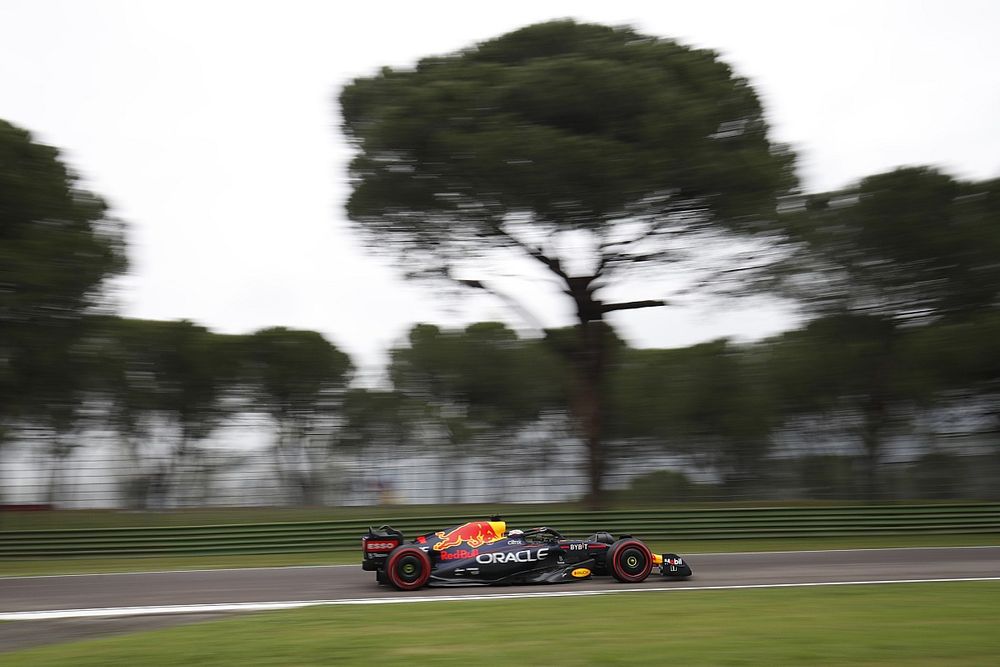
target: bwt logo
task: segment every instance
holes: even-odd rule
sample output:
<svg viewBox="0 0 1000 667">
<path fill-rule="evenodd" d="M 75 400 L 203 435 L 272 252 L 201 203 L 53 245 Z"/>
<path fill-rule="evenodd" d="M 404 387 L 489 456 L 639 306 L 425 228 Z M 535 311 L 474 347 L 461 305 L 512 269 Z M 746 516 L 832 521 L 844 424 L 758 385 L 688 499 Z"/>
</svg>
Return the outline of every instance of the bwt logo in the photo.
<svg viewBox="0 0 1000 667">
<path fill-rule="evenodd" d="M 540 561 L 547 557 L 549 550 L 548 548 L 542 548 L 536 551 L 527 550 L 515 552 L 501 553 L 491 553 L 481 554 L 476 556 L 476 562 L 483 564 L 512 563 L 524 563 Z"/>
</svg>

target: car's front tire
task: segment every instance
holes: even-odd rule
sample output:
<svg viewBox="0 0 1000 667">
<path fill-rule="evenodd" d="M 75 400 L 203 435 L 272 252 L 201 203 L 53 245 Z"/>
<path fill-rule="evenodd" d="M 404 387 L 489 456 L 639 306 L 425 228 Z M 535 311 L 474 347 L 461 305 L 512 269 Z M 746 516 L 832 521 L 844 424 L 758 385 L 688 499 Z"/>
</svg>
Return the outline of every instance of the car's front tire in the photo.
<svg viewBox="0 0 1000 667">
<path fill-rule="evenodd" d="M 429 555 L 421 549 L 406 545 L 395 548 L 389 555 L 385 570 L 385 576 L 388 583 L 398 590 L 406 591 L 419 589 L 429 581 L 432 566 Z"/>
<path fill-rule="evenodd" d="M 650 574 L 653 564 L 653 557 L 651 552 L 641 541 L 629 538 L 616 541 L 609 549 L 606 558 L 606 567 L 610 574 L 619 581 L 625 583 L 638 583 L 644 581 Z"/>
</svg>

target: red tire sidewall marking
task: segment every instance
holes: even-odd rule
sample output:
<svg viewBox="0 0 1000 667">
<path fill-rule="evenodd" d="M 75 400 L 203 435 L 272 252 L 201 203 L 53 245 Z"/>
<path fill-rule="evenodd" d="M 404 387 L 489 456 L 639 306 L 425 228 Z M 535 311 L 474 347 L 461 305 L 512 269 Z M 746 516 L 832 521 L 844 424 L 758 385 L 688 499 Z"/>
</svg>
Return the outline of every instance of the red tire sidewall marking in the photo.
<svg viewBox="0 0 1000 667">
<path fill-rule="evenodd" d="M 430 576 L 431 565 L 429 556 L 423 550 L 415 548 L 405 548 L 393 554 L 386 566 L 386 572 L 392 584 L 399 589 L 404 590 L 416 590 L 426 584 Z M 395 566 L 399 559 L 408 555 L 415 555 L 422 561 L 424 568 L 424 574 L 416 580 L 412 582 L 407 582 L 400 579 L 396 575 Z"/>
</svg>

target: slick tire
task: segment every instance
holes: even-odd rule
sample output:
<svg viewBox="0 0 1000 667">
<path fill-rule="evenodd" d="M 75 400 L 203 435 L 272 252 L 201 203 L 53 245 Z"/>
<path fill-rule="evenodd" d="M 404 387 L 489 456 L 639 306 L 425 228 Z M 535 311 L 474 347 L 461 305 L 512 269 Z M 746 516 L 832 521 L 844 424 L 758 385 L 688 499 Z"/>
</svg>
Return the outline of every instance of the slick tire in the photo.
<svg viewBox="0 0 1000 667">
<path fill-rule="evenodd" d="M 628 538 L 616 541 L 609 549 L 606 558 L 606 566 L 609 573 L 617 580 L 624 583 L 638 583 L 644 581 L 650 574 L 653 564 L 653 558 L 649 549 L 639 540 Z"/>
<path fill-rule="evenodd" d="M 399 546 L 390 553 L 385 570 L 386 581 L 397 590 L 406 591 L 415 590 L 425 586 L 431 576 L 431 563 L 429 555 L 419 548 L 408 546 Z"/>
</svg>

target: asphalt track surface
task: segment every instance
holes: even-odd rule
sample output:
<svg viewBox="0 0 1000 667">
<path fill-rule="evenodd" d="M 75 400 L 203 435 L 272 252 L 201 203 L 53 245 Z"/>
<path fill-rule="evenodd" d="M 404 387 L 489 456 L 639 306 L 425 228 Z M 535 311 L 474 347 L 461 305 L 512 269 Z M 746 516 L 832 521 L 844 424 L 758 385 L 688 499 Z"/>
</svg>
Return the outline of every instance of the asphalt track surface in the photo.
<svg viewBox="0 0 1000 667">
<path fill-rule="evenodd" d="M 642 584 L 624 585 L 608 577 L 560 585 L 446 588 L 427 588 L 405 594 L 376 584 L 373 573 L 363 572 L 359 566 L 296 567 L 61 576 L 0 578 L 0 620 L 18 613 L 60 610 L 100 610 L 104 613 L 138 614 L 120 618 L 97 618 L 85 611 L 80 618 L 47 620 L 16 620 L 0 624 L 0 652 L 47 643 L 218 618 L 232 610 L 197 609 L 196 605 L 214 605 L 322 601 L 326 603 L 393 599 L 530 594 L 625 591 L 724 587 L 991 578 L 1000 578 L 1000 546 L 952 548 L 917 548 L 755 553 L 699 554 L 687 556 L 695 575 L 687 581 L 666 579 L 654 573 Z M 196 606 L 185 613 L 163 613 L 162 608 Z"/>
</svg>

